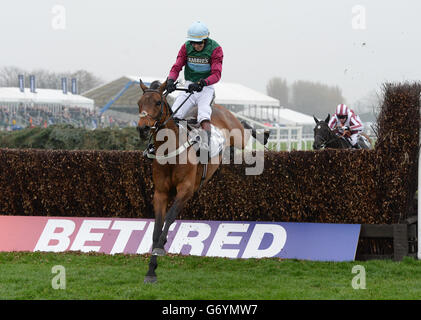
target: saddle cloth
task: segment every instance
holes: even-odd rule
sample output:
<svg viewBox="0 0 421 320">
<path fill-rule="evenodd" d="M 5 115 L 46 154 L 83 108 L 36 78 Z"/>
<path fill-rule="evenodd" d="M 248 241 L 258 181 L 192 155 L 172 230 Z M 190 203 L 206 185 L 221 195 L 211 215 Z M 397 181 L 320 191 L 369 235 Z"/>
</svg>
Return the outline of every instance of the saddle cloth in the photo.
<svg viewBox="0 0 421 320">
<path fill-rule="evenodd" d="M 211 135 L 210 158 L 214 157 L 220 154 L 224 149 L 226 140 L 224 135 L 222 131 L 218 128 L 211 124 Z M 188 140 L 191 145 L 198 144 L 199 148 L 202 141 L 201 142 L 201 137 L 200 133 L 202 130 L 198 124 L 198 126 L 190 124 L 186 118 L 185 121 L 178 121 L 178 127 L 186 131 L 188 136 Z"/>
</svg>

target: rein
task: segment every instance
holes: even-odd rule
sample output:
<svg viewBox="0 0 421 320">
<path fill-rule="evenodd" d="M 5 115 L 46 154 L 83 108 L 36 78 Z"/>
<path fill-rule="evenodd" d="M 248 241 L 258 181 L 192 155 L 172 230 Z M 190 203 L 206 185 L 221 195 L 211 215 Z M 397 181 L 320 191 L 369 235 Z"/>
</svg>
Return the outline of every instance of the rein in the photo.
<svg viewBox="0 0 421 320">
<path fill-rule="evenodd" d="M 154 129 L 154 132 L 149 134 L 148 141 L 149 146 L 153 137 L 160 129 L 164 128 L 169 121 L 174 118 L 174 116 L 177 112 L 191 96 L 193 93 L 192 91 L 177 109 L 173 112 L 166 101 L 165 103 L 163 97 L 166 98 L 169 93 L 161 94 L 158 90 L 149 89 L 144 91 L 144 93 L 159 93 L 161 96 L 160 106 L 161 106 L 160 112 L 156 118 L 151 116 L 145 112 L 146 113 L 141 114 L 141 117 L 146 117 L 148 116 L 156 121 L 151 129 Z M 190 142 L 186 141 L 183 145 L 176 150 L 166 156 L 157 156 L 149 153 L 145 150 L 147 158 L 164 159 L 171 158 L 180 154 L 186 150 L 190 146 Z M 170 115 L 165 121 L 160 124 L 158 123 L 161 121 L 164 111 L 164 105 L 166 102 L 167 108 Z M 190 92 L 186 89 L 177 89 L 175 90 Z"/>
</svg>

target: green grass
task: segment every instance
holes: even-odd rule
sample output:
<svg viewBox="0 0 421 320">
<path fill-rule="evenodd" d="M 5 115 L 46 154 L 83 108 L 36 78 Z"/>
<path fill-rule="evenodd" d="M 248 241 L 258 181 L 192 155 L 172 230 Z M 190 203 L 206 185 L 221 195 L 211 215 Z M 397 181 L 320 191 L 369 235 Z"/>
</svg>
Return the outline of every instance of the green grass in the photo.
<svg viewBox="0 0 421 320">
<path fill-rule="evenodd" d="M 145 255 L 118 255 L 67 253 L 41 253 L 19 252 L 9 253 L 1 252 L 0 257 L 0 299 L 158 299 L 162 300 L 173 299 L 181 300 L 186 299 L 202 300 L 219 299 L 241 299 L 263 300 L 298 299 L 421 299 L 421 262 L 408 257 L 403 262 L 384 261 L 354 262 L 342 263 L 271 259 L 230 259 L 172 255 L 159 258 L 158 282 L 154 284 L 144 284 L 143 279 L 147 269 L 149 257 Z M 352 268 L 356 265 L 363 265 L 366 271 L 366 289 L 352 289 L 352 280 L 357 274 L 352 274 Z M 56 265 L 65 266 L 66 276 L 66 289 L 52 289 L 52 280 L 58 274 L 53 274 L 51 268 Z"/>
</svg>

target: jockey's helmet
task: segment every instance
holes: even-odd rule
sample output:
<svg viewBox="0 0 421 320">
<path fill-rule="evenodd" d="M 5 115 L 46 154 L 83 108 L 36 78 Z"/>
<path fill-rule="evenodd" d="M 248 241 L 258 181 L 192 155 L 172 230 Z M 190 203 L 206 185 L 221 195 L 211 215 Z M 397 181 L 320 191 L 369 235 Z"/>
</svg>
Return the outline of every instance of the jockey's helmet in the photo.
<svg viewBox="0 0 421 320">
<path fill-rule="evenodd" d="M 348 116 L 349 108 L 344 104 L 339 104 L 336 108 L 336 115 L 340 118 L 346 118 Z"/>
<path fill-rule="evenodd" d="M 207 27 L 203 22 L 197 21 L 192 24 L 189 28 L 187 34 L 187 38 L 189 41 L 200 42 L 205 39 L 209 38 L 209 31 Z"/>
</svg>

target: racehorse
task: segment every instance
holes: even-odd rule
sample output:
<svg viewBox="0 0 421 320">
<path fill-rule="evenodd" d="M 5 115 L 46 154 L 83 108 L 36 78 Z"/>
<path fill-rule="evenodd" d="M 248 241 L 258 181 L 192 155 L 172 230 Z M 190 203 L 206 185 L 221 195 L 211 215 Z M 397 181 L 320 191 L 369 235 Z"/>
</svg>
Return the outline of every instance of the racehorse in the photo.
<svg viewBox="0 0 421 320">
<path fill-rule="evenodd" d="M 354 148 L 351 144 L 345 137 L 336 135 L 334 131 L 332 131 L 328 125 L 330 118 L 330 113 L 324 121 L 320 120 L 313 116 L 316 123 L 314 130 L 314 138 L 313 149 L 318 150 L 324 148 L 345 149 Z M 360 134 L 365 136 L 358 139 L 357 148 L 362 149 L 369 149 L 368 143 L 371 145 L 371 140 L 365 135 L 362 133 Z M 365 142 L 364 138 L 368 140 L 366 140 Z"/>
<path fill-rule="evenodd" d="M 152 253 L 149 264 L 149 268 L 144 280 L 145 283 L 152 283 L 157 281 L 156 269 L 158 265 L 157 256 L 165 255 L 164 247 L 170 226 L 175 220 L 180 211 L 184 208 L 187 202 L 201 186 L 207 183 L 220 165 L 222 154 L 217 155 L 210 159 L 206 165 L 197 161 L 196 150 L 188 146 L 181 152 L 172 152 L 168 149 L 167 156 L 170 152 L 179 161 L 183 155 L 187 155 L 187 162 L 177 161 L 173 163 L 163 163 L 156 158 L 152 161 L 152 171 L 154 187 L 153 204 L 155 219 L 153 238 Z M 171 130 L 175 133 L 174 149 L 179 150 L 186 143 L 178 133 L 180 129 L 173 116 L 173 112 L 167 101 L 165 91 L 166 81 L 160 85 L 149 88 L 140 80 L 140 88 L 144 91 L 138 103 L 140 117 L 137 128 L 141 138 L 153 137 L 156 151 L 166 142 L 156 139 L 159 132 L 164 129 Z M 234 147 L 243 150 L 247 144 L 250 135 L 239 120 L 230 112 L 222 106 L 214 104 L 212 108 L 211 124 L 224 132 L 226 146 Z M 173 200 L 173 203 L 168 210 L 168 204 Z M 251 135 L 256 137 L 253 130 Z"/>
</svg>

